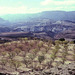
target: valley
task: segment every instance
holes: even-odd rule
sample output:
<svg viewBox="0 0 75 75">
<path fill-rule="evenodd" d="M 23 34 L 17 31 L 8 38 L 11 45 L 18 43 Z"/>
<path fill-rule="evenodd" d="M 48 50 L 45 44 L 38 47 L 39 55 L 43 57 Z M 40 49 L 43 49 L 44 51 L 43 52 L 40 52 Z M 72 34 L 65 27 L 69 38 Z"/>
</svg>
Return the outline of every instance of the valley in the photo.
<svg viewBox="0 0 75 75">
<path fill-rule="evenodd" d="M 75 75 L 75 11 L 65 12 L 67 11 L 46 11 L 42 12 L 33 14 L 9 14 L 0 16 L 0 75 Z"/>
<path fill-rule="evenodd" d="M 72 39 L 73 38 L 73 40 L 75 40 L 74 37 L 75 37 L 74 35 L 75 35 L 74 31 L 75 31 L 75 19 L 74 19 L 74 11 L 73 12 L 65 12 L 65 11 L 46 11 L 46 12 L 36 13 L 36 14 L 11 14 L 11 15 L 9 14 L 9 15 L 4 15 L 4 16 L 1 16 L 1 18 L 0 18 L 0 38 L 1 36 L 6 36 L 7 37 L 7 36 L 10 36 L 8 35 L 8 32 L 11 36 L 15 37 L 20 35 L 24 37 L 24 36 L 31 36 L 32 37 L 33 36 L 33 37 L 36 36 L 36 37 L 40 37 L 41 38 L 41 37 L 45 37 L 45 36 L 49 38 L 51 38 L 55 40 L 55 37 L 58 36 L 57 39 L 58 39 L 62 37 L 59 37 L 60 36 L 60 34 L 63 34 L 64 38 L 66 38 L 66 39 Z M 31 33 L 26 35 L 26 34 L 24 35 L 24 34 L 22 34 L 24 32 L 25 33 L 27 32 L 27 33 Z M 72 35 L 71 38 L 69 36 L 68 34 Z M 15 35 L 15 33 L 18 35 L 14 36 Z M 19 34 L 17 34 L 17 31 Z M 13 36 L 12 33 L 14 34 Z M 8 18 L 6 18 L 8 16 Z M 68 32 L 68 34 L 66 32 Z M 66 35 L 65 37 L 64 35 Z M 57 16 L 57 19 L 56 19 Z M 2 35 L 3 32 L 3 35 Z M 73 33 L 73 34 L 70 34 Z M 64 16 L 64 15 L 66 15 Z M 65 16 L 67 16 L 65 17 Z M 70 18 L 70 17 L 72 17 Z M 73 18 L 71 19 L 71 18 Z M 16 20 L 14 21 L 14 20 Z M 5 35 L 4 34 L 5 33 Z M 7 35 L 6 34 L 7 33 Z M 40 34 L 42 34 L 40 35 Z M 67 13 L 68 13 L 68 14 Z M 59 15 L 58 14 L 59 14 Z M 71 31 L 71 32 L 70 32 Z M 21 33 L 21 34 L 20 34 Z M 59 36 L 58 35 L 59 35 Z M 67 37 L 66 37 L 67 36 Z"/>
</svg>

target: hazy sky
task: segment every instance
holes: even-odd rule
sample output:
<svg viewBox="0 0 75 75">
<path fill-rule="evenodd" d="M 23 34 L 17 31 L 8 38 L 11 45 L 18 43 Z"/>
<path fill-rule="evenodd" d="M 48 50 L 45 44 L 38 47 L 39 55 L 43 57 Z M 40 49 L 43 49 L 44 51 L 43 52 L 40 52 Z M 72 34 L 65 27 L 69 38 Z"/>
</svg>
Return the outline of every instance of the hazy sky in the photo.
<svg viewBox="0 0 75 75">
<path fill-rule="evenodd" d="M 0 0 L 0 15 L 3 14 L 10 14 L 23 13 L 35 13 L 43 11 L 49 11 L 56 10 L 69 11 L 75 11 L 75 0 Z"/>
</svg>

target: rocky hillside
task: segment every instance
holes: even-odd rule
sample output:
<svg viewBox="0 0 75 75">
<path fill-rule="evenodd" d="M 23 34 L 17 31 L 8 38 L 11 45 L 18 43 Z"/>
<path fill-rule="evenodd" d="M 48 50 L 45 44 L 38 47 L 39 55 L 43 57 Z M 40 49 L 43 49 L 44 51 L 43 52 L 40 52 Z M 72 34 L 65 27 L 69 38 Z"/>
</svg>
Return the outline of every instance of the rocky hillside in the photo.
<svg viewBox="0 0 75 75">
<path fill-rule="evenodd" d="M 54 36 L 55 39 L 66 38 L 64 39 L 71 40 L 75 40 L 75 30 L 66 30 L 68 31 L 64 31 Z"/>
<path fill-rule="evenodd" d="M 46 36 L 54 39 L 58 39 L 62 37 L 65 38 L 71 39 L 75 38 L 74 34 L 75 36 L 74 28 L 75 30 L 75 13 L 74 13 L 75 11 L 70 12 L 60 11 L 45 11 L 47 12 L 43 12 L 35 14 L 13 14 L 2 16 L 1 17 L 3 18 L 0 18 L 0 33 L 7 32 L 20 32 L 18 33 L 23 32 L 32 32 L 34 36 L 41 37 L 41 36 L 45 37 Z M 70 33 L 65 31 L 71 31 Z"/>
<path fill-rule="evenodd" d="M 55 41 L 42 39 L 38 40 L 37 38 L 34 38 L 34 40 L 30 39 L 32 40 L 25 38 L 21 38 L 17 41 L 14 41 L 3 44 L 0 44 L 0 73 L 6 75 L 6 74 L 11 75 L 43 75 L 41 74 L 46 75 L 51 75 L 49 74 L 58 75 L 56 74 L 62 75 L 66 75 L 66 74 L 70 75 L 74 75 L 75 73 L 75 62 L 74 64 L 75 60 L 75 44 L 73 42 L 65 41 L 61 41 L 57 40 Z M 65 66 L 62 66 L 63 65 Z"/>
</svg>

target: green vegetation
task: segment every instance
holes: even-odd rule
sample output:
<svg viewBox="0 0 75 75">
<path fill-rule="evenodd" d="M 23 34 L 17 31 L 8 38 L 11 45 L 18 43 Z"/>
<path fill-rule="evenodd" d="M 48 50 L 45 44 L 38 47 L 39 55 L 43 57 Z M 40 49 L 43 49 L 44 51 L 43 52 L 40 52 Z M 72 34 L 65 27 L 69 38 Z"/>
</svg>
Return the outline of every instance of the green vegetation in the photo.
<svg viewBox="0 0 75 75">
<path fill-rule="evenodd" d="M 39 56 L 38 57 L 39 63 L 41 64 L 44 59 L 45 59 L 43 55 Z"/>
</svg>

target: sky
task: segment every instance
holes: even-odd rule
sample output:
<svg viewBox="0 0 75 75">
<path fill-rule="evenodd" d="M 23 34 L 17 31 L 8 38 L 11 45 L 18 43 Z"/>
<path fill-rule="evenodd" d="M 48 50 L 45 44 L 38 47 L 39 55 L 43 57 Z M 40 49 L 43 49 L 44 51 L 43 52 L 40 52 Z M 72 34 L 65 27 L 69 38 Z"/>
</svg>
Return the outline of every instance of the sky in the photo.
<svg viewBox="0 0 75 75">
<path fill-rule="evenodd" d="M 30 13 L 36 13 L 44 11 L 57 11 L 55 10 L 64 11 L 75 11 L 75 0 L 0 0 L 0 15 L 5 14 L 17 14 Z"/>
</svg>

